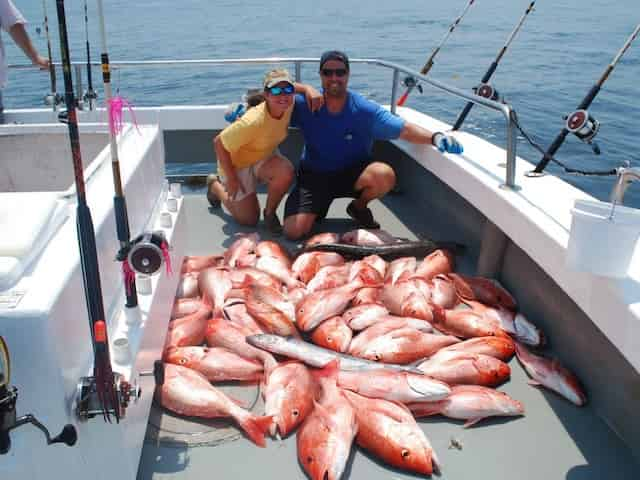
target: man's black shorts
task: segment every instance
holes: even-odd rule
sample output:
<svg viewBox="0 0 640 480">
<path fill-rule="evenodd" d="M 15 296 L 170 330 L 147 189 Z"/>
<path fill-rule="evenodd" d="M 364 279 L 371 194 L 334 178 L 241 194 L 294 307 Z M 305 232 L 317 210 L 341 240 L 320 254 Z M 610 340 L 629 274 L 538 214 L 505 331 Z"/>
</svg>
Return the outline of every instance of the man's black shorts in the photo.
<svg viewBox="0 0 640 480">
<path fill-rule="evenodd" d="M 315 172 L 299 167 L 296 180 L 296 184 L 286 200 L 285 209 L 285 218 L 298 213 L 315 213 L 320 219 L 326 216 L 331 203 L 336 198 L 359 198 L 360 192 L 354 190 L 355 183 L 370 161 L 358 163 L 345 169 L 333 172 Z"/>
</svg>

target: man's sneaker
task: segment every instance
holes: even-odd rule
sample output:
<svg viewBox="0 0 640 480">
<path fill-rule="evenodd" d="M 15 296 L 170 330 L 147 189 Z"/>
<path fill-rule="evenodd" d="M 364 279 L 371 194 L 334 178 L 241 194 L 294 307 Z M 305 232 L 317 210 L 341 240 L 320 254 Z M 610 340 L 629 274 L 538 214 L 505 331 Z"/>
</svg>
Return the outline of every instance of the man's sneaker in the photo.
<svg viewBox="0 0 640 480">
<path fill-rule="evenodd" d="M 220 208 L 221 204 L 220 200 L 215 193 L 213 189 L 213 184 L 219 181 L 218 176 L 214 174 L 207 175 L 207 199 L 212 208 Z"/>
<path fill-rule="evenodd" d="M 265 226 L 268 231 L 274 235 L 278 236 L 282 234 L 283 228 L 280 222 L 276 213 L 274 212 L 268 215 L 264 209 L 263 214 Z"/>
<path fill-rule="evenodd" d="M 355 200 L 348 205 L 347 210 L 348 215 L 365 228 L 370 229 L 380 229 L 380 224 L 375 220 L 371 211 L 367 206 L 361 209 L 356 207 Z"/>
</svg>

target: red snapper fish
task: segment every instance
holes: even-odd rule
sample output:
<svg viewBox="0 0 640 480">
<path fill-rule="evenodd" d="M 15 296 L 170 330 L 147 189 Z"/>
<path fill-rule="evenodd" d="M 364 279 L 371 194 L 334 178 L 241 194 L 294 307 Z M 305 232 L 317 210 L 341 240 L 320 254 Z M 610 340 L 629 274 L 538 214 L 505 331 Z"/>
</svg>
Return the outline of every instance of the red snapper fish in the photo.
<svg viewBox="0 0 640 480">
<path fill-rule="evenodd" d="M 211 315 L 211 310 L 203 304 L 196 312 L 174 320 L 170 322 L 165 342 L 165 348 L 198 345 L 203 343 L 208 320 Z"/>
<path fill-rule="evenodd" d="M 218 267 L 224 265 L 224 257 L 221 255 L 212 255 L 210 256 L 185 256 L 183 262 L 181 269 L 181 273 L 197 272 L 211 267 Z"/>
<path fill-rule="evenodd" d="M 178 284 L 176 292 L 176 298 L 192 298 L 199 297 L 200 293 L 198 285 L 198 280 L 199 272 L 189 272 L 182 275 Z"/>
<path fill-rule="evenodd" d="M 524 346 L 516 342 L 516 354 L 518 359 L 532 379 L 529 383 L 533 385 L 538 385 L 543 386 L 557 393 L 571 402 L 578 406 L 582 406 L 586 403 L 587 398 L 579 380 L 573 373 L 561 365 L 557 359 L 550 359 L 533 354 Z"/>
<path fill-rule="evenodd" d="M 257 361 L 246 359 L 224 348 L 212 348 L 197 346 L 179 347 L 170 349 L 165 356 L 168 363 L 183 366 L 194 370 L 202 374 L 211 382 L 238 381 L 253 381 L 261 379 L 263 374 L 263 365 Z"/>
<path fill-rule="evenodd" d="M 340 242 L 347 244 L 365 246 L 379 246 L 397 242 L 397 239 L 386 231 L 379 229 L 357 229 L 344 233 L 340 238 Z"/>
<path fill-rule="evenodd" d="M 532 323 L 520 312 L 516 313 L 501 306 L 491 307 L 485 305 L 479 302 L 469 301 L 465 301 L 473 310 L 487 318 L 498 321 L 504 330 L 515 339 L 521 343 L 536 347 L 544 345 L 546 340 L 542 331 Z"/>
<path fill-rule="evenodd" d="M 284 336 L 299 336 L 298 332 L 294 324 L 295 316 L 294 306 L 277 290 L 267 287 L 256 285 L 252 285 L 247 288 L 246 303 L 247 312 L 268 332 Z"/>
<path fill-rule="evenodd" d="M 226 298 L 232 288 L 232 284 L 228 269 L 216 268 L 210 268 L 201 272 L 198 278 L 198 285 L 203 297 L 203 301 L 207 304 L 211 304 L 214 315 L 218 316 L 222 315 L 222 310 Z"/>
<path fill-rule="evenodd" d="M 338 361 L 334 361 L 315 375 L 321 387 L 321 395 L 319 400 L 314 402 L 314 409 L 299 429 L 297 433 L 297 450 L 299 462 L 312 480 L 338 480 L 343 474 L 351 449 L 352 444 L 358 430 L 358 426 L 354 409 L 336 384 L 338 372 Z"/>
<path fill-rule="evenodd" d="M 220 390 L 210 384 L 208 380 L 202 374 L 188 368 L 171 364 L 165 364 L 165 382 L 155 391 L 160 403 L 163 407 L 181 415 L 194 416 L 207 418 L 228 417 L 233 418 L 255 444 L 261 447 L 266 445 L 264 437 L 273 420 L 271 416 L 257 416 L 241 407 L 227 396 Z"/>
<path fill-rule="evenodd" d="M 279 244 L 275 242 L 271 241 L 260 241 L 256 246 L 255 252 L 258 257 L 269 256 L 274 258 L 284 265 L 290 270 L 292 264 L 290 256 L 288 252 Z"/>
<path fill-rule="evenodd" d="M 314 331 L 311 338 L 316 345 L 342 353 L 347 351 L 353 336 L 353 332 L 347 325 L 341 316 L 336 316 L 322 322 Z"/>
<path fill-rule="evenodd" d="M 458 296 L 464 300 L 473 300 L 478 301 L 490 306 L 502 306 L 510 310 L 517 310 L 517 303 L 513 296 L 495 280 L 482 277 L 472 277 L 453 273 L 447 275 L 454 282 Z"/>
<path fill-rule="evenodd" d="M 355 411 L 358 424 L 358 432 L 356 440 L 359 445 L 394 467 L 430 476 L 434 471 L 438 471 L 439 462 L 431 444 L 407 407 L 401 404 L 385 400 L 368 398 L 346 390 L 343 394 L 351 403 Z"/>
<path fill-rule="evenodd" d="M 331 317 L 342 314 L 359 289 L 366 286 L 359 278 L 357 280 L 341 287 L 314 292 L 308 295 L 297 305 L 296 312 L 296 322 L 299 328 L 304 331 L 309 331 L 316 327 L 320 322 Z"/>
<path fill-rule="evenodd" d="M 296 278 L 300 279 L 305 285 L 314 276 L 321 267 L 329 265 L 341 265 L 345 263 L 344 258 L 339 254 L 331 252 L 308 252 L 300 254 L 293 263 L 291 269 Z"/>
<path fill-rule="evenodd" d="M 181 298 L 175 300 L 171 314 L 170 318 L 173 320 L 183 317 L 187 315 L 192 314 L 199 310 L 203 305 L 202 301 L 198 298 Z"/>
<path fill-rule="evenodd" d="M 256 232 L 251 234 L 243 234 L 237 235 L 237 238 L 225 252 L 224 257 L 225 264 L 231 267 L 236 267 L 239 260 L 242 264 L 242 258 L 248 255 L 255 254 L 255 249 L 260 238 Z"/>
<path fill-rule="evenodd" d="M 513 399 L 505 393 L 486 387 L 470 385 L 451 386 L 451 394 L 444 400 L 433 402 L 412 403 L 407 405 L 416 418 L 440 414 L 454 419 L 467 420 L 463 427 L 467 428 L 471 426 L 485 418 L 493 416 L 515 416 L 524 415 L 524 408 L 521 402 Z"/>
<path fill-rule="evenodd" d="M 494 387 L 506 381 L 510 376 L 511 371 L 509 366 L 504 362 L 496 358 L 486 355 L 475 353 L 448 351 L 441 350 L 425 361 L 419 364 L 417 368 L 432 377 L 452 385 L 460 384 L 475 385 Z"/>
<path fill-rule="evenodd" d="M 515 343 L 511 338 L 505 337 L 500 337 L 491 336 L 487 337 L 478 337 L 466 340 L 454 345 L 444 348 L 438 353 L 447 351 L 454 352 L 462 352 L 488 355 L 506 362 L 515 354 Z"/>
<path fill-rule="evenodd" d="M 418 277 L 429 280 L 440 274 L 445 274 L 453 272 L 454 268 L 454 257 L 448 250 L 438 249 L 433 252 L 423 259 L 421 263 L 417 265 L 415 272 L 412 277 Z"/>
<path fill-rule="evenodd" d="M 329 232 L 321 233 L 312 236 L 304 243 L 304 247 L 310 247 L 314 245 L 321 244 L 326 244 L 337 243 L 341 236 L 337 233 Z"/>
<path fill-rule="evenodd" d="M 275 367 L 277 363 L 274 357 L 269 353 L 253 346 L 246 342 L 246 337 L 252 335 L 252 332 L 248 329 L 234 324 L 221 317 L 214 317 L 207 323 L 205 335 L 207 343 L 210 347 L 223 347 L 247 359 L 254 359 L 260 361 L 266 370 Z"/>
<path fill-rule="evenodd" d="M 270 430 L 271 435 L 275 436 L 277 430 L 281 437 L 285 437 L 297 427 L 308 415 L 312 411 L 316 385 L 314 380 L 308 368 L 300 362 L 290 361 L 280 364 L 267 373 L 261 390 L 265 403 L 265 414 L 274 418 Z"/>
<path fill-rule="evenodd" d="M 388 315 L 389 311 L 384 306 L 373 303 L 365 303 L 350 308 L 343 313 L 342 317 L 351 329 L 357 331 L 362 330 L 374 324 L 378 318 L 383 316 Z"/>
</svg>

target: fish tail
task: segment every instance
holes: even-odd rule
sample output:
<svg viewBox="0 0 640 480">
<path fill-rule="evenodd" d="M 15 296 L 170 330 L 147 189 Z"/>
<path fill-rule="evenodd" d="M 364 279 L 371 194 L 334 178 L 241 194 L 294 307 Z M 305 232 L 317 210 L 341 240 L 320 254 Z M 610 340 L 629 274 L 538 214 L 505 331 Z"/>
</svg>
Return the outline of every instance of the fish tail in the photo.
<svg viewBox="0 0 640 480">
<path fill-rule="evenodd" d="M 257 445 L 264 448 L 266 445 L 265 436 L 269 430 L 273 422 L 273 416 L 256 416 L 250 415 L 239 422 L 240 425 L 250 439 Z"/>
</svg>

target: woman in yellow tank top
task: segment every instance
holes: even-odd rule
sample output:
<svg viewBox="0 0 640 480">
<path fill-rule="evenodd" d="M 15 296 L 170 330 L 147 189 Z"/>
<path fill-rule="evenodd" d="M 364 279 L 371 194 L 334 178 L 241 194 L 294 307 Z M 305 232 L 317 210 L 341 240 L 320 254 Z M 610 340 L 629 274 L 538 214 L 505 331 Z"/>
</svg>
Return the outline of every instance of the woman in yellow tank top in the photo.
<svg viewBox="0 0 640 480">
<path fill-rule="evenodd" d="M 323 96 L 307 85 L 295 84 L 285 69 L 274 69 L 266 74 L 263 83 L 265 101 L 250 109 L 241 117 L 222 131 L 213 141 L 218 164 L 218 178 L 212 181 L 208 188 L 208 197 L 211 205 L 220 200 L 238 223 L 251 226 L 256 225 L 260 216 L 260 208 L 256 193 L 257 183 L 265 183 L 267 187 L 267 199 L 263 214 L 267 229 L 275 234 L 281 234 L 282 228 L 275 211 L 291 185 L 294 177 L 294 169 L 290 161 L 279 152 L 278 145 L 286 138 L 290 119 L 293 108 L 293 96 L 296 91 L 302 93 L 315 102 L 314 107 L 319 108 Z"/>
</svg>

